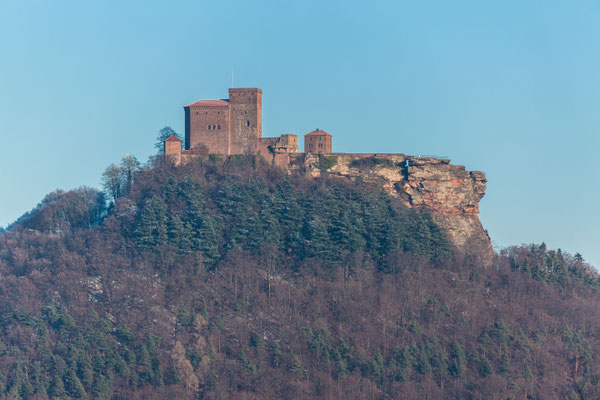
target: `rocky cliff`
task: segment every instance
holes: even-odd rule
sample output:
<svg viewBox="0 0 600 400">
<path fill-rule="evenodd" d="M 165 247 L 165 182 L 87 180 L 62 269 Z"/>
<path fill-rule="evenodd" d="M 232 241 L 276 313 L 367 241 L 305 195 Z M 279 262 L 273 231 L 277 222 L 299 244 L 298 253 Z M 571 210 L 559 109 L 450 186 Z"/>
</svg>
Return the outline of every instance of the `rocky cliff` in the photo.
<svg viewBox="0 0 600 400">
<path fill-rule="evenodd" d="M 386 191 L 402 199 L 408 207 L 429 209 L 438 224 L 447 230 L 448 235 L 455 245 L 475 254 L 483 254 L 485 258 L 491 259 L 493 252 L 490 240 L 478 217 L 479 208 L 478 203 L 484 195 L 486 187 L 486 179 L 484 173 L 479 171 L 466 171 L 464 166 L 450 164 L 448 159 L 429 158 L 408 156 L 403 154 L 361 154 L 339 153 L 326 156 L 299 153 L 290 155 L 290 169 L 300 171 L 316 177 L 323 173 L 351 178 L 360 177 L 364 180 L 382 182 Z"/>
</svg>

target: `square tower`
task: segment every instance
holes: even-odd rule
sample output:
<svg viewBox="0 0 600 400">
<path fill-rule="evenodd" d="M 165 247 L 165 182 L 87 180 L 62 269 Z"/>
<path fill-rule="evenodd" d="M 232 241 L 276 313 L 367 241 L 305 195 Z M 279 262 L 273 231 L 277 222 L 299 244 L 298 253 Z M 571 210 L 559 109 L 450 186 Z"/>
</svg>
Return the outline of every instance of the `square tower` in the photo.
<svg viewBox="0 0 600 400">
<path fill-rule="evenodd" d="M 230 88 L 229 93 L 230 117 L 230 145 L 229 154 L 256 154 L 257 150 L 258 141 L 262 136 L 262 90 L 258 88 Z"/>
<path fill-rule="evenodd" d="M 327 154 L 332 153 L 332 135 L 322 130 L 317 129 L 313 131 L 306 134 L 304 140 L 304 145 L 305 153 L 310 153 Z"/>
<path fill-rule="evenodd" d="M 185 150 L 200 149 L 208 153 L 225 154 L 229 154 L 230 139 L 229 122 L 230 117 L 229 102 L 224 100 L 201 100 L 184 107 L 185 113 Z"/>
<path fill-rule="evenodd" d="M 182 149 L 182 141 L 177 137 L 171 134 L 164 142 L 164 154 L 165 158 L 170 159 L 175 165 L 179 165 L 181 163 Z"/>
</svg>

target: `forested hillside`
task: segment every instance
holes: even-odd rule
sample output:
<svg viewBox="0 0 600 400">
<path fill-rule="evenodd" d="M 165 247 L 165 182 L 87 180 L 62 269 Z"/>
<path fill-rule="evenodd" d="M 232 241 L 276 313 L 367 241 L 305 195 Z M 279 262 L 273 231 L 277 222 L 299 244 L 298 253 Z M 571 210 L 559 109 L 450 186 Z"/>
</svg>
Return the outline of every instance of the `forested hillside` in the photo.
<svg viewBox="0 0 600 400">
<path fill-rule="evenodd" d="M 87 188 L 50 194 L 33 210 L 0 234 L 0 392 L 6 399 L 346 399 L 437 398 L 476 399 L 595 399 L 600 397 L 600 278 L 581 258 L 535 245 L 512 247 L 497 255 L 491 267 L 484 267 L 477 253 L 466 254 L 454 248 L 427 212 L 409 209 L 373 184 L 324 176 L 318 179 L 287 174 L 252 157 L 232 156 L 225 161 L 216 156 L 177 168 L 155 160 L 136 172 L 132 169 L 106 194 Z"/>
</svg>

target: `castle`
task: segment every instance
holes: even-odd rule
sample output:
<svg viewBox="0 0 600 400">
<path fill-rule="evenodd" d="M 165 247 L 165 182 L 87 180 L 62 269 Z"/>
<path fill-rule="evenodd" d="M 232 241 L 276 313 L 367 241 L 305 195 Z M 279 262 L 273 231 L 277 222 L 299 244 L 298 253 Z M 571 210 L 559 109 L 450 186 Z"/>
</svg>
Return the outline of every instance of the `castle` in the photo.
<svg viewBox="0 0 600 400">
<path fill-rule="evenodd" d="M 201 100 L 185 106 L 185 148 L 182 150 L 182 140 L 172 135 L 164 141 L 165 158 L 169 159 L 177 165 L 188 162 L 191 158 L 209 154 L 232 155 L 238 154 L 257 155 L 291 173 L 298 173 L 316 177 L 327 175 L 382 183 L 385 191 L 400 198 L 406 206 L 430 210 L 435 221 L 447 231 L 450 240 L 459 247 L 480 246 L 490 260 L 493 255 L 493 247 L 477 216 L 479 210 L 478 203 L 484 194 L 486 186 L 486 176 L 480 171 L 467 171 L 465 167 L 450 164 L 450 160 L 433 157 L 410 156 L 398 153 L 377 154 L 355 153 L 332 153 L 332 136 L 319 128 L 304 135 L 304 153 L 299 152 L 297 135 L 285 134 L 278 137 L 262 137 L 262 90 L 257 88 L 231 88 L 227 100 Z M 322 163 L 322 154 L 328 154 L 328 163 Z"/>
<path fill-rule="evenodd" d="M 181 140 L 174 136 L 167 138 L 164 143 L 165 157 L 172 159 L 177 164 L 184 162 L 195 155 L 212 154 L 230 155 L 239 154 L 259 154 L 267 160 L 271 160 L 274 164 L 283 166 L 289 164 L 289 154 L 299 152 L 297 135 L 289 134 L 284 134 L 278 137 L 262 137 L 262 90 L 258 88 L 229 88 L 229 99 L 215 100 L 201 100 L 185 106 L 185 146 L 182 151 Z M 327 154 L 332 152 L 332 136 L 324 131 L 318 129 L 305 135 L 305 153 Z"/>
</svg>

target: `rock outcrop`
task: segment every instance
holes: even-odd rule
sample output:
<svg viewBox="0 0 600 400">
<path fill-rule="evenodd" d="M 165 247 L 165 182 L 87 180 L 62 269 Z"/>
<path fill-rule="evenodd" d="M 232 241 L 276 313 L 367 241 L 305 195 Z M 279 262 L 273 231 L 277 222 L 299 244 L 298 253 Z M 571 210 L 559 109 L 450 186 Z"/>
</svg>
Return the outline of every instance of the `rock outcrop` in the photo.
<svg viewBox="0 0 600 400">
<path fill-rule="evenodd" d="M 484 173 L 479 171 L 466 171 L 464 166 L 450 164 L 450 160 L 430 157 L 415 157 L 402 154 L 364 154 L 336 153 L 324 156 L 298 153 L 290 155 L 290 169 L 300 171 L 315 177 L 325 173 L 336 176 L 352 178 L 360 177 L 366 181 L 381 182 L 387 192 L 402 199 L 408 207 L 428 209 L 436 222 L 446 230 L 452 242 L 458 247 L 465 250 L 469 253 L 482 255 L 486 259 L 491 260 L 493 253 L 491 242 L 478 217 L 479 208 L 478 203 L 484 195 L 486 187 L 486 179 Z"/>
</svg>

